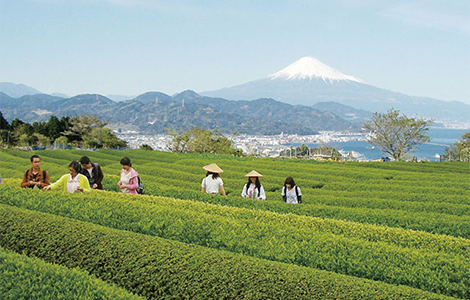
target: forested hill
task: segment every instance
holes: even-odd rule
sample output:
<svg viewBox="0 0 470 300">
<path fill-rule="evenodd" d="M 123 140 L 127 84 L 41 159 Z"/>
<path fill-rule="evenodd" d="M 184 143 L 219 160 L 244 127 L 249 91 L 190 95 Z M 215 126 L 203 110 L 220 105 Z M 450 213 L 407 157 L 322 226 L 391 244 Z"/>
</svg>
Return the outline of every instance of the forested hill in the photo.
<svg viewBox="0 0 470 300">
<path fill-rule="evenodd" d="M 358 124 L 353 124 L 330 112 L 322 112 L 311 107 L 290 105 L 271 99 L 261 99 L 250 101 L 231 101 L 219 98 L 202 97 L 196 93 L 191 91 L 185 92 L 172 96 L 157 92 L 151 92 L 140 95 L 134 99 L 120 102 L 115 102 L 103 96 L 95 94 L 80 95 L 69 98 L 63 98 L 42 94 L 24 96 L 19 98 L 12 98 L 0 92 L 0 107 L 4 117 L 10 121 L 16 118 L 26 122 L 46 121 L 53 115 L 60 117 L 65 116 L 94 115 L 107 122 L 116 129 L 133 130 L 148 134 L 165 133 L 167 127 L 173 130 L 182 131 L 195 127 L 212 130 L 216 129 L 226 133 L 236 132 L 250 134 L 278 134 L 282 132 L 300 134 L 313 134 L 321 130 L 358 130 Z"/>
</svg>

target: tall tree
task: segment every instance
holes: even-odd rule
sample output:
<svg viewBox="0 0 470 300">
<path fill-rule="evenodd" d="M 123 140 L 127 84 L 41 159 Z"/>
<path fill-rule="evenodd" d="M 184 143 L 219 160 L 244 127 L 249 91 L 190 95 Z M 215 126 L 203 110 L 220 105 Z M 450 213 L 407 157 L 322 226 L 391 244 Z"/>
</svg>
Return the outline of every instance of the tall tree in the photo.
<svg viewBox="0 0 470 300">
<path fill-rule="evenodd" d="M 60 121 L 56 116 L 51 116 L 47 123 L 47 135 L 53 140 L 54 140 L 60 137 L 62 132 L 66 130 L 66 128 L 65 124 Z"/>
<path fill-rule="evenodd" d="M 4 118 L 2 113 L 0 110 L 0 130 L 11 130 L 11 127 L 7 120 Z"/>
<path fill-rule="evenodd" d="M 405 154 L 411 150 L 413 146 L 427 142 L 431 140 L 427 134 L 429 127 L 433 122 L 433 120 L 429 120 L 410 118 L 400 114 L 398 110 L 390 109 L 384 114 L 378 113 L 374 113 L 371 119 L 363 124 L 365 128 L 370 131 L 366 136 L 367 141 L 371 144 L 380 147 L 381 151 L 388 154 L 397 160 L 403 159 Z"/>
<path fill-rule="evenodd" d="M 107 124 L 107 122 L 103 121 L 97 117 L 93 116 L 89 116 L 81 115 L 83 116 L 71 117 L 69 121 L 70 126 L 68 128 L 63 134 L 68 138 L 69 142 L 74 142 L 80 147 L 85 137 L 91 135 L 94 129 L 99 129 L 104 128 Z"/>
<path fill-rule="evenodd" d="M 1 110 L 0 112 L 0 146 L 5 147 L 7 147 L 11 145 L 12 139 L 11 127 L 7 120 L 3 117 Z"/>
</svg>

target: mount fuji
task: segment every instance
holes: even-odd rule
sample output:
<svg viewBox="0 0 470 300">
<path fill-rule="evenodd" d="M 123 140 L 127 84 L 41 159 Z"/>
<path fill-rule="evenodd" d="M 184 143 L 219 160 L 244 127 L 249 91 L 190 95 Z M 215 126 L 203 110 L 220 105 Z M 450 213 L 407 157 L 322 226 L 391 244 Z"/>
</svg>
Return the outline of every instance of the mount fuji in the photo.
<svg viewBox="0 0 470 300">
<path fill-rule="evenodd" d="M 252 100 L 262 98 L 271 98 L 289 104 L 311 106 L 319 102 L 335 102 L 356 108 L 376 112 L 385 112 L 391 108 L 397 109 L 409 116 L 416 116 L 434 119 L 438 122 L 450 125 L 468 123 L 468 117 L 470 113 L 470 105 L 456 101 L 448 102 L 425 97 L 415 97 L 379 88 L 368 84 L 356 77 L 344 74 L 311 57 L 304 57 L 281 70 L 264 78 L 243 84 L 218 90 L 202 92 L 201 95 L 212 97 L 219 97 L 231 100 Z"/>
</svg>

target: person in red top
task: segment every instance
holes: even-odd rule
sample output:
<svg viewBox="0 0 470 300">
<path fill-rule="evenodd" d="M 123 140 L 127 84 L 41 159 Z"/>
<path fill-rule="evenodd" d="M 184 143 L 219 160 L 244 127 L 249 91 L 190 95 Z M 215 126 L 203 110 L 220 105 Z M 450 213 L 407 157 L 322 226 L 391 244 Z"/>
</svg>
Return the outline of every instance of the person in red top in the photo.
<svg viewBox="0 0 470 300">
<path fill-rule="evenodd" d="M 42 189 L 46 186 L 50 185 L 50 178 L 48 173 L 40 168 L 40 157 L 37 155 L 33 155 L 30 159 L 31 169 L 25 171 L 23 177 L 22 184 L 21 182 L 21 187 L 26 188 L 38 188 Z"/>
</svg>

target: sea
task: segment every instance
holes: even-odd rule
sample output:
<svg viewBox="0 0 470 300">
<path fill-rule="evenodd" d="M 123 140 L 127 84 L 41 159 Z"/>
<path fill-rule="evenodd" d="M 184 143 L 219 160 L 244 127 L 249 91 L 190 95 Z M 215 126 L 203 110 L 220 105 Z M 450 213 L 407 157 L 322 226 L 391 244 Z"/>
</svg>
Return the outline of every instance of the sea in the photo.
<svg viewBox="0 0 470 300">
<path fill-rule="evenodd" d="M 409 153 L 411 157 L 415 157 L 419 160 L 426 159 L 430 161 L 440 161 L 440 156 L 445 155 L 445 149 L 457 141 L 461 139 L 462 135 L 470 131 L 470 129 L 458 129 L 436 128 L 430 128 L 428 135 L 431 139 L 429 143 L 413 146 L 417 149 Z M 388 155 L 380 151 L 378 147 L 372 145 L 365 141 L 348 141 L 344 142 L 331 142 L 326 144 L 326 146 L 334 148 L 339 151 L 343 151 L 347 153 L 354 151 L 359 154 L 359 160 L 373 160 L 388 156 Z M 306 144 L 310 147 L 320 147 L 322 144 Z M 296 147 L 301 145 L 296 143 L 286 145 Z"/>
</svg>

